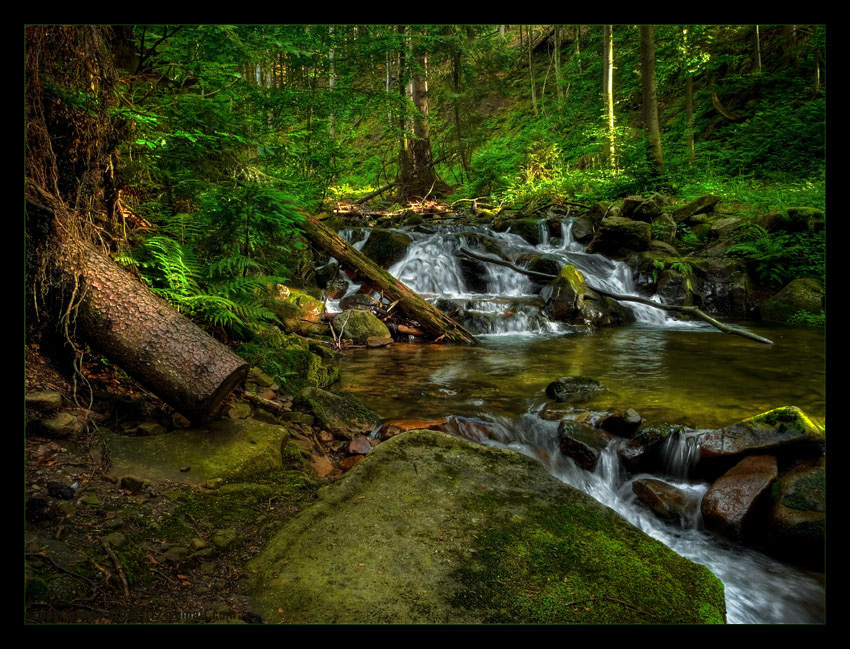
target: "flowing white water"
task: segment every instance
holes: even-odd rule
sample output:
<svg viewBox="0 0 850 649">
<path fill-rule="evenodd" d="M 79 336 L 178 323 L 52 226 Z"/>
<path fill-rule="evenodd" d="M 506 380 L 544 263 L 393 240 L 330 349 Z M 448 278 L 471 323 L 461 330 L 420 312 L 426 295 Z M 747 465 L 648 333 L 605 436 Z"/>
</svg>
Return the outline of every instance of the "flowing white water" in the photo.
<svg viewBox="0 0 850 649">
<path fill-rule="evenodd" d="M 824 622 L 824 585 L 817 575 L 791 567 L 754 550 L 724 543 L 702 528 L 698 505 L 709 485 L 688 479 L 687 474 L 663 478 L 667 483 L 686 492 L 693 504 L 691 520 L 679 525 L 667 523 L 637 504 L 631 484 L 637 479 L 656 476 L 628 474 L 620 462 L 616 440 L 603 451 L 594 471 L 584 470 L 559 452 L 557 430 L 558 422 L 544 420 L 531 412 L 513 421 L 494 418 L 489 424 L 498 432 L 489 439 L 482 439 L 480 433 L 464 435 L 466 431 L 476 429 L 460 422 L 453 424 L 457 433 L 488 445 L 510 448 L 541 460 L 555 477 L 589 495 L 614 510 L 639 529 L 663 543 L 682 556 L 707 567 L 724 583 L 728 624 L 815 624 Z M 692 431 L 666 446 L 667 465 L 684 472 L 691 463 L 695 436 Z"/>
</svg>

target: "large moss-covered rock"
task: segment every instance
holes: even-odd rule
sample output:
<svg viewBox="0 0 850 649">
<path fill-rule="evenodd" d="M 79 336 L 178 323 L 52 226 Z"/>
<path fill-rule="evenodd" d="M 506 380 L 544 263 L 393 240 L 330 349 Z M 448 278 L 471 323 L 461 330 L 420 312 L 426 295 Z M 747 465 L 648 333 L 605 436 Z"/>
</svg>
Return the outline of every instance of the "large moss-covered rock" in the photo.
<svg viewBox="0 0 850 649">
<path fill-rule="evenodd" d="M 549 475 L 538 462 L 516 452 L 480 446 L 440 432 L 414 431 L 382 443 L 338 482 L 320 491 L 318 500 L 284 527 L 247 567 L 255 576 L 249 599 L 252 609 L 268 623 L 386 624 L 521 623 L 627 624 L 638 623 L 722 623 L 725 615 L 722 583 L 705 567 L 690 562 L 632 526 L 612 510 Z"/>
<path fill-rule="evenodd" d="M 408 235 L 401 232 L 377 228 L 372 230 L 367 241 L 361 251 L 383 268 L 388 268 L 402 259 L 412 240 Z"/>
<path fill-rule="evenodd" d="M 824 311 L 825 290 L 820 281 L 810 278 L 794 279 L 775 295 L 761 304 L 761 313 L 762 319 L 777 322 L 786 322 L 796 313 L 803 311 L 818 315 Z"/>
<path fill-rule="evenodd" d="M 381 417 L 367 408 L 353 397 L 347 394 L 330 392 L 316 388 L 305 388 L 298 395 L 297 404 L 309 410 L 326 429 L 340 437 L 351 438 L 358 434 L 370 432 L 377 423 L 381 422 Z"/>
<path fill-rule="evenodd" d="M 716 204 L 720 201 L 720 197 L 708 194 L 700 197 L 673 211 L 672 216 L 676 222 L 682 222 L 688 219 L 694 215 L 713 211 Z"/>
<path fill-rule="evenodd" d="M 369 311 L 357 309 L 346 311 L 334 318 L 332 325 L 337 335 L 341 334 L 343 339 L 359 344 L 366 344 L 367 339 L 371 337 L 385 338 L 390 337 L 390 332 L 385 324 Z"/>
<path fill-rule="evenodd" d="M 700 460 L 722 457 L 729 457 L 745 453 L 770 452 L 790 446 L 821 445 L 825 440 L 825 430 L 806 416 L 802 409 L 792 406 L 775 409 L 749 418 L 725 428 L 706 432 L 700 439 Z"/>
<path fill-rule="evenodd" d="M 586 250 L 590 253 L 601 253 L 617 257 L 624 257 L 631 251 L 642 251 L 648 249 L 651 238 L 651 223 L 620 217 L 607 217 L 600 223 L 595 236 Z"/>
<path fill-rule="evenodd" d="M 543 240 L 546 230 L 546 225 L 542 220 L 531 218 L 522 218 L 514 220 L 510 224 L 510 233 L 518 235 L 532 245 L 539 245 Z"/>
<path fill-rule="evenodd" d="M 825 226 L 825 215 L 823 211 L 816 208 L 806 207 L 788 207 L 783 216 L 783 229 L 794 232 L 810 231 L 811 232 L 818 232 L 823 230 Z"/>
<path fill-rule="evenodd" d="M 108 475 L 116 480 L 128 475 L 142 481 L 160 482 L 167 481 L 196 484 L 219 478 L 226 480 L 240 479 L 282 469 L 281 445 L 290 438 L 287 429 L 281 426 L 267 424 L 251 419 L 220 419 L 198 428 L 187 429 L 150 437 L 124 437 L 107 432 L 105 437 L 111 462 Z"/>
<path fill-rule="evenodd" d="M 580 324 L 596 327 L 617 326 L 635 321 L 634 312 L 609 298 L 602 296 L 586 286 L 583 274 L 572 265 L 566 265 L 561 268 L 557 278 L 551 283 L 551 290 L 544 310 L 549 318 L 573 324 Z"/>
</svg>

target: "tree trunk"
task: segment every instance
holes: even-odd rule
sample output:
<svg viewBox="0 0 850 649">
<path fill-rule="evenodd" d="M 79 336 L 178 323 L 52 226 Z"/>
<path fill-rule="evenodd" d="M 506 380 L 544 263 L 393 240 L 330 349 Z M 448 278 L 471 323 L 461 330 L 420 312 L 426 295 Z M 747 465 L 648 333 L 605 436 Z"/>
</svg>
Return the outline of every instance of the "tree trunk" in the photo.
<svg viewBox="0 0 850 649">
<path fill-rule="evenodd" d="M 687 140 L 689 156 L 689 162 L 693 163 L 695 159 L 694 115 L 693 90 L 693 76 L 689 74 L 686 78 L 686 108 L 687 130 Z"/>
<path fill-rule="evenodd" d="M 655 59 L 654 31 L 652 26 L 640 26 L 641 40 L 641 75 L 643 98 L 643 112 L 648 141 L 648 160 L 651 168 L 658 174 L 662 173 L 664 168 L 658 114 L 656 90 Z"/>
<path fill-rule="evenodd" d="M 474 335 L 422 298 L 332 231 L 323 225 L 314 216 L 304 213 L 304 221 L 299 225 L 309 239 L 327 253 L 337 259 L 340 265 L 352 269 L 374 287 L 382 291 L 384 296 L 393 301 L 398 301 L 398 307 L 437 339 L 451 342 L 474 343 L 478 342 Z"/>
<path fill-rule="evenodd" d="M 535 115 L 538 115 L 538 111 L 536 97 L 535 79 L 532 55 L 533 51 L 533 44 L 531 36 L 531 29 L 530 25 L 527 29 L 528 55 L 528 60 L 529 76 L 531 87 L 531 93 L 533 109 Z"/>
<path fill-rule="evenodd" d="M 241 358 L 176 311 L 128 273 L 122 270 L 111 260 L 87 244 L 73 240 L 60 243 L 54 239 L 53 249 L 57 251 L 55 268 L 62 286 L 76 293 L 78 306 L 75 323 L 76 330 L 88 343 L 193 422 L 200 423 L 213 414 L 221 403 L 246 377 L 249 367 Z"/>
<path fill-rule="evenodd" d="M 613 42 L 611 25 L 603 25 L 603 95 L 605 99 L 605 105 L 608 139 L 606 152 L 610 167 L 614 172 L 617 168 L 615 141 L 615 132 L 613 86 Z"/>
<path fill-rule="evenodd" d="M 563 96 L 561 85 L 560 71 L 561 65 L 560 57 L 561 43 L 561 25 L 555 25 L 554 42 L 554 63 L 555 73 L 556 95 L 559 102 L 562 100 Z"/>
<path fill-rule="evenodd" d="M 437 177 L 432 165 L 433 161 L 430 138 L 429 107 L 427 76 L 428 63 L 426 54 L 418 56 L 418 64 L 416 72 L 413 76 L 412 98 L 418 113 L 414 116 L 413 125 L 414 140 L 411 147 L 413 162 L 413 169 L 420 195 L 425 193 L 435 184 Z"/>
</svg>

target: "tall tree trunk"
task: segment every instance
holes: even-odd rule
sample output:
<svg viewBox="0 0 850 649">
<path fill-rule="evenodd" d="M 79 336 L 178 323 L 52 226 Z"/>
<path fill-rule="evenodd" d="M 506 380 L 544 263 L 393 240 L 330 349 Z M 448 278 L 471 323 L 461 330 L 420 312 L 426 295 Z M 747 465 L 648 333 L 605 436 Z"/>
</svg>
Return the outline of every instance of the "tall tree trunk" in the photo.
<svg viewBox="0 0 850 649">
<path fill-rule="evenodd" d="M 563 96 L 561 85 L 560 71 L 561 67 L 560 55 L 561 45 L 561 25 L 555 25 L 554 30 L 554 45 L 555 49 L 554 54 L 555 81 L 556 85 L 556 95 L 559 102 L 562 100 Z"/>
<path fill-rule="evenodd" d="M 575 25 L 575 35 L 576 49 L 577 63 L 579 74 L 583 72 L 582 68 L 581 49 L 580 43 L 581 29 L 581 25 Z"/>
<path fill-rule="evenodd" d="M 335 115 L 333 107 L 333 93 L 336 83 L 336 78 L 334 66 L 335 51 L 333 42 L 334 34 L 334 30 L 333 26 L 329 26 L 329 37 L 330 43 L 328 56 L 329 62 L 329 90 L 331 94 L 331 106 L 329 118 L 329 134 L 332 141 L 335 137 Z"/>
<path fill-rule="evenodd" d="M 759 25 L 755 25 L 755 31 L 754 38 L 756 61 L 756 67 L 757 73 L 761 74 L 762 70 L 762 63 L 760 41 L 760 32 Z"/>
<path fill-rule="evenodd" d="M 413 184 L 415 175 L 413 170 L 412 157 L 410 150 L 406 114 L 404 110 L 399 113 L 398 124 L 401 135 L 400 142 L 398 183 L 402 189 L 402 198 L 406 198 L 405 189 Z M 407 81 L 408 71 L 406 51 L 407 47 L 405 35 L 407 30 L 405 26 L 398 25 L 397 32 L 401 36 L 398 54 L 398 88 L 402 106 L 406 106 L 407 96 Z"/>
<path fill-rule="evenodd" d="M 643 101 L 643 113 L 648 142 L 648 149 L 647 153 L 650 166 L 656 174 L 662 173 L 664 165 L 662 151 L 656 92 L 654 31 L 652 26 L 645 25 L 640 27 L 641 41 L 641 74 Z"/>
<path fill-rule="evenodd" d="M 613 74 L 614 70 L 613 59 L 612 25 L 603 25 L 603 94 L 605 106 L 607 137 L 606 155 L 611 169 L 617 171 L 615 124 L 613 88 Z"/>
<path fill-rule="evenodd" d="M 529 76 L 531 88 L 531 95 L 534 114 L 538 115 L 536 95 L 535 79 L 532 54 L 533 54 L 533 41 L 530 26 L 527 26 L 527 33 L 528 59 Z"/>
<path fill-rule="evenodd" d="M 413 164 L 414 172 L 420 192 L 424 189 L 425 193 L 435 184 L 437 177 L 432 165 L 433 160 L 430 137 L 429 101 L 427 76 L 428 68 L 427 53 L 418 56 L 417 68 L 412 80 L 412 98 L 417 111 L 413 121 L 413 129 L 414 139 L 412 143 Z"/>
<path fill-rule="evenodd" d="M 462 166 L 467 177 L 469 177 L 470 172 L 463 141 L 461 126 L 460 107 L 459 103 L 460 89 L 461 52 L 459 46 L 452 54 L 452 75 L 454 95 L 452 99 L 457 147 Z"/>
<path fill-rule="evenodd" d="M 686 78 L 686 109 L 687 131 L 687 140 L 689 156 L 689 162 L 693 163 L 695 159 L 694 113 L 693 90 L 693 76 L 689 74 Z"/>
</svg>

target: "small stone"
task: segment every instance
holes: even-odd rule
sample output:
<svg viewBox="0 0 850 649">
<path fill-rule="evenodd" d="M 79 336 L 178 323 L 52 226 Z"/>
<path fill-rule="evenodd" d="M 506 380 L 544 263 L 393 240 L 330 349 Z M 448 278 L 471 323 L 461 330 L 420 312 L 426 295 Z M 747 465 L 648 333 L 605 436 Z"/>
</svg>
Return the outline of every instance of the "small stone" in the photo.
<svg viewBox="0 0 850 649">
<path fill-rule="evenodd" d="M 191 427 L 191 421 L 180 413 L 174 413 L 172 416 L 172 422 L 175 427 L 184 429 Z"/>
<path fill-rule="evenodd" d="M 346 452 L 351 455 L 364 455 L 369 453 L 373 448 L 369 442 L 368 438 L 360 436 L 353 439 L 347 444 Z"/>
<path fill-rule="evenodd" d="M 48 491 L 49 495 L 55 498 L 65 500 L 71 500 L 74 498 L 76 491 L 71 487 L 55 481 L 47 484 Z"/>
<path fill-rule="evenodd" d="M 126 537 L 122 533 L 118 532 L 112 532 L 104 537 L 104 541 L 109 544 L 112 548 L 116 549 L 120 548 L 126 544 Z"/>
<path fill-rule="evenodd" d="M 93 494 L 83 496 L 80 500 L 81 502 L 87 505 L 99 505 L 100 501 L 97 495 Z"/>
<path fill-rule="evenodd" d="M 254 367 L 249 374 L 250 377 L 253 382 L 262 387 L 267 387 L 271 386 L 275 382 L 272 378 L 263 372 L 258 368 Z"/>
<path fill-rule="evenodd" d="M 392 344 L 393 341 L 391 337 L 383 337 L 371 336 L 366 338 L 366 343 L 367 347 L 372 348 L 377 348 L 386 346 Z"/>
<path fill-rule="evenodd" d="M 345 458 L 341 460 L 339 465 L 341 470 L 345 472 L 351 469 L 358 463 L 364 459 L 364 455 L 353 455 Z"/>
<path fill-rule="evenodd" d="M 219 530 L 213 534 L 211 540 L 213 545 L 217 548 L 222 549 L 226 549 L 236 541 L 237 537 L 237 533 L 235 529 L 231 528 Z"/>
<path fill-rule="evenodd" d="M 325 477 L 333 472 L 333 465 L 327 457 L 319 455 L 312 454 L 310 458 L 310 463 L 319 478 Z"/>
<path fill-rule="evenodd" d="M 212 490 L 220 488 L 224 483 L 224 478 L 214 478 L 209 480 L 204 483 L 204 487 Z"/>
<path fill-rule="evenodd" d="M 244 419 L 250 416 L 251 412 L 251 406 L 246 403 L 242 402 L 236 404 L 229 409 L 228 414 L 229 419 Z"/>
<path fill-rule="evenodd" d="M 200 570 L 202 574 L 207 575 L 212 575 L 215 571 L 215 563 L 211 562 L 202 562 L 200 566 Z"/>
<path fill-rule="evenodd" d="M 334 438 L 333 434 L 326 430 L 321 430 L 318 435 L 319 440 L 323 443 L 328 443 L 333 442 Z"/>
<path fill-rule="evenodd" d="M 76 512 L 76 506 L 72 502 L 64 501 L 65 502 L 58 503 L 57 506 L 58 511 L 65 517 L 73 516 Z"/>
<path fill-rule="evenodd" d="M 188 548 L 181 546 L 172 546 L 163 553 L 166 559 L 174 563 L 178 563 L 186 559 L 192 552 Z"/>
<path fill-rule="evenodd" d="M 183 466 L 179 468 L 180 472 L 189 472 L 191 468 L 190 466 Z"/>
<path fill-rule="evenodd" d="M 60 393 L 55 391 L 37 391 L 25 394 L 25 406 L 41 412 L 48 412 L 56 410 L 62 406 L 62 397 Z"/>
<path fill-rule="evenodd" d="M 208 543 L 200 538 L 193 538 L 190 542 L 190 548 L 195 551 L 201 550 L 208 547 Z"/>
<path fill-rule="evenodd" d="M 41 420 L 40 425 L 43 432 L 48 435 L 59 438 L 68 438 L 75 432 L 78 426 L 77 418 L 69 413 L 65 412 L 61 412 L 49 419 Z"/>
<path fill-rule="evenodd" d="M 142 422 L 136 429 L 136 436 L 148 436 L 161 435 L 167 433 L 167 428 L 156 422 Z"/>
<path fill-rule="evenodd" d="M 121 488 L 131 492 L 132 493 L 139 493 L 146 487 L 151 483 L 147 480 L 131 475 L 127 475 L 120 478 L 119 484 Z"/>
</svg>

